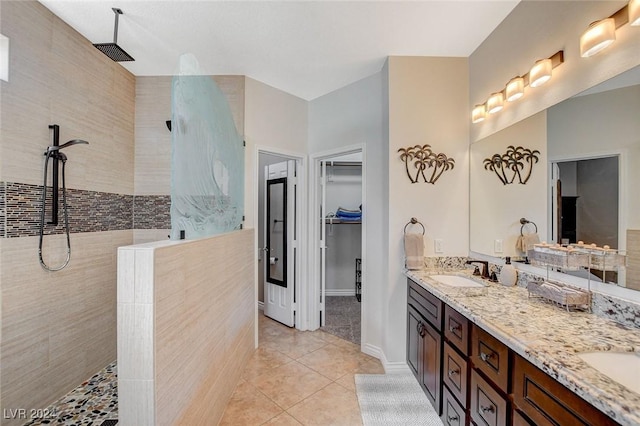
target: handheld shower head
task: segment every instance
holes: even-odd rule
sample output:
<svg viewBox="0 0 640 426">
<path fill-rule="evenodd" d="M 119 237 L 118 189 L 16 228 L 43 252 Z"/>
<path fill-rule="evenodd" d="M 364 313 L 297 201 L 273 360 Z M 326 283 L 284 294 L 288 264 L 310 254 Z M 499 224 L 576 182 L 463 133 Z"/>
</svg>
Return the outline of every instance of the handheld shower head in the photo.
<svg viewBox="0 0 640 426">
<path fill-rule="evenodd" d="M 69 146 L 71 146 L 77 144 L 90 144 L 86 141 L 78 139 L 74 139 L 67 142 L 62 145 L 58 146 L 51 146 L 47 147 L 47 151 L 43 154 L 46 155 L 53 152 L 59 151 Z"/>
</svg>

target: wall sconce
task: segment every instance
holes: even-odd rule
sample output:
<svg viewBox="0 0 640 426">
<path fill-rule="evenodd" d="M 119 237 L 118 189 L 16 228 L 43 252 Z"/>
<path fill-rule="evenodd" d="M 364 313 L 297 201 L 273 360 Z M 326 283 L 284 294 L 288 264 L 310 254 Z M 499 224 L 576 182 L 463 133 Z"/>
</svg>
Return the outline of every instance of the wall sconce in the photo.
<svg viewBox="0 0 640 426">
<path fill-rule="evenodd" d="M 512 102 L 521 98 L 524 94 L 524 79 L 521 77 L 515 77 L 507 83 L 505 90 L 505 94 L 507 101 Z"/>
<path fill-rule="evenodd" d="M 492 94 L 489 98 L 487 102 L 487 112 L 490 114 L 496 113 L 502 110 L 504 105 L 504 96 L 502 92 L 497 92 Z"/>
<path fill-rule="evenodd" d="M 9 38 L 1 34 L 0 35 L 0 79 L 4 81 L 9 81 Z"/>
<path fill-rule="evenodd" d="M 582 35 L 580 38 L 580 47 L 581 57 L 589 57 L 598 53 L 610 45 L 616 40 L 615 29 L 615 22 L 613 18 L 608 18 L 592 23 L 589 27 Z"/>
<path fill-rule="evenodd" d="M 475 106 L 472 111 L 472 123 L 477 123 L 481 122 L 490 114 L 496 113 L 503 109 L 505 100 L 512 102 L 524 96 L 524 89 L 527 85 L 534 88 L 538 87 L 548 81 L 552 75 L 552 70 L 564 62 L 564 52 L 560 50 L 550 57 L 537 61 L 528 73 L 523 76 L 518 76 L 511 79 L 503 90 L 492 94 L 486 102 L 486 104 L 480 104 Z"/>
<path fill-rule="evenodd" d="M 586 31 L 580 36 L 580 53 L 583 58 L 594 56 L 612 44 L 616 39 L 615 30 L 628 23 L 633 26 L 640 26 L 640 0 L 631 0 L 628 4 L 623 7 L 607 18 L 592 23 Z"/>
<path fill-rule="evenodd" d="M 631 0 L 628 5 L 628 20 L 631 26 L 640 26 L 640 0 Z"/>
<path fill-rule="evenodd" d="M 478 104 L 480 105 L 476 105 L 472 111 L 472 123 L 478 123 L 484 121 L 486 117 L 486 109 L 485 104 Z"/>
<path fill-rule="evenodd" d="M 553 66 L 551 60 L 547 58 L 537 61 L 531 69 L 529 73 L 529 87 L 535 88 L 540 86 L 547 82 L 551 78 Z"/>
</svg>

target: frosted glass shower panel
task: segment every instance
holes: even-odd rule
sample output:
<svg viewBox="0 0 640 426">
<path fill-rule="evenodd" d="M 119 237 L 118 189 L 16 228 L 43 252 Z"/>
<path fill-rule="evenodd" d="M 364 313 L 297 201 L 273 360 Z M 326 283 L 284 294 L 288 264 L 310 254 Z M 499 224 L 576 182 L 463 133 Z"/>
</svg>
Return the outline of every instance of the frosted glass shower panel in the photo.
<svg viewBox="0 0 640 426">
<path fill-rule="evenodd" d="M 236 129 L 231 111 L 224 95 L 210 76 L 198 75 L 178 75 L 173 78 L 172 91 L 172 154 L 171 239 L 178 239 L 182 229 L 187 239 L 219 234 L 240 228 L 243 214 L 244 192 L 244 151 L 243 142 Z"/>
</svg>

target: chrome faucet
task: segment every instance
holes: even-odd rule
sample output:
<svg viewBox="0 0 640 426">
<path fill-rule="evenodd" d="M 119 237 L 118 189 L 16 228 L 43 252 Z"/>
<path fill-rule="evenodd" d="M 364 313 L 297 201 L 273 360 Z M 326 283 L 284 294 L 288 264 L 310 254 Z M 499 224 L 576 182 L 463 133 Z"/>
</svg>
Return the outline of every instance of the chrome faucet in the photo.
<svg viewBox="0 0 640 426">
<path fill-rule="evenodd" d="M 470 259 L 465 262 L 467 264 L 471 264 L 478 263 L 482 265 L 483 265 L 482 271 L 481 274 L 478 270 L 477 266 L 476 265 L 476 270 L 474 271 L 474 275 L 479 275 L 483 278 L 488 279 L 490 279 L 488 261 L 478 260 L 474 260 Z"/>
</svg>

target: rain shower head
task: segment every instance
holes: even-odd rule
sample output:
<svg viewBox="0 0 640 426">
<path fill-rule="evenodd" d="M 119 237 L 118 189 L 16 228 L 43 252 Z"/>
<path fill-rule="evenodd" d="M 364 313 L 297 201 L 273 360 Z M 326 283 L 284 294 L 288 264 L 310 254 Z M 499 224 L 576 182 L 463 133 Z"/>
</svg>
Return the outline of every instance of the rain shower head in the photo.
<svg viewBox="0 0 640 426">
<path fill-rule="evenodd" d="M 123 14 L 122 10 L 118 8 L 112 8 L 115 14 L 114 37 L 113 43 L 97 43 L 93 45 L 107 56 L 114 61 L 118 62 L 129 61 L 134 61 L 134 58 L 132 57 L 117 44 L 117 40 L 118 26 L 119 15 Z"/>
</svg>

